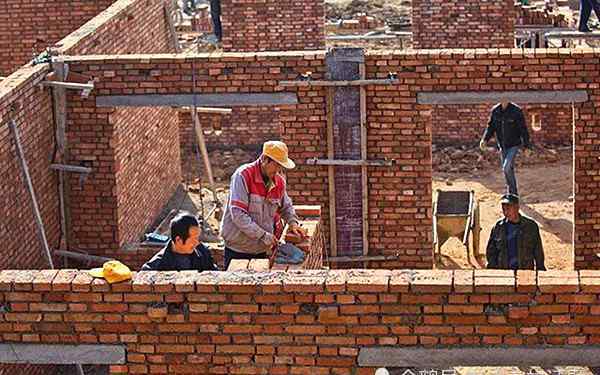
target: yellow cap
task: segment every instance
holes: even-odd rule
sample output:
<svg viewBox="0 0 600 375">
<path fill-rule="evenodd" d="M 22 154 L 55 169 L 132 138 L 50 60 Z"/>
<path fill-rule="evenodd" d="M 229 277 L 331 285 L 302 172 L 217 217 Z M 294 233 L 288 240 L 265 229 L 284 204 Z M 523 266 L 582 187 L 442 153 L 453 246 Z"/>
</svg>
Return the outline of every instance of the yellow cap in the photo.
<svg viewBox="0 0 600 375">
<path fill-rule="evenodd" d="M 89 271 L 89 274 L 94 277 L 103 278 L 109 283 L 113 283 L 128 280 L 132 278 L 132 273 L 130 269 L 124 264 L 119 261 L 114 260 L 112 261 L 108 261 L 104 263 L 102 268 L 96 268 Z"/>
<path fill-rule="evenodd" d="M 288 149 L 284 142 L 276 141 L 268 141 L 263 144 L 263 154 L 275 161 L 282 166 L 287 169 L 291 169 L 295 168 L 295 164 L 292 160 L 288 158 Z"/>
</svg>

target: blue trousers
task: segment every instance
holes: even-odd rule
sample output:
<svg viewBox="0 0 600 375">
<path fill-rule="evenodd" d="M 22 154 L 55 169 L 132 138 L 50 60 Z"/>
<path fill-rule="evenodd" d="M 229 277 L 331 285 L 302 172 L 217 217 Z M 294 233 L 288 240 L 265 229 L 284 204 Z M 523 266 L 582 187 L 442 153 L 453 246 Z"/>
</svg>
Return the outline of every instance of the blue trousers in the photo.
<svg viewBox="0 0 600 375">
<path fill-rule="evenodd" d="M 517 182 L 515 174 L 515 168 L 514 168 L 516 156 L 518 153 L 520 147 L 516 146 L 505 149 L 501 149 L 501 166 L 505 177 L 507 188 L 507 192 L 513 194 L 518 195 Z"/>
<path fill-rule="evenodd" d="M 589 30 L 587 25 L 591 14 L 591 12 L 593 9 L 598 19 L 600 20 L 600 5 L 598 0 L 580 0 L 580 10 L 579 23 L 578 27 L 579 31 L 584 31 Z"/>
</svg>

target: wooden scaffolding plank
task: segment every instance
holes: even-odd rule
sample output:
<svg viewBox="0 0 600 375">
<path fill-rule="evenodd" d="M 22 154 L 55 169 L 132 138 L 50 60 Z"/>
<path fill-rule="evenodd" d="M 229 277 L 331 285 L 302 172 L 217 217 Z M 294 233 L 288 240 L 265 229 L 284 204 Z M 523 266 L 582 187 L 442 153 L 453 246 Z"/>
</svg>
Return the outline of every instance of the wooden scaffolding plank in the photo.
<svg viewBox="0 0 600 375">
<path fill-rule="evenodd" d="M 335 191 L 335 173 L 333 165 L 328 165 L 328 179 L 329 201 L 330 223 L 330 236 L 331 256 L 337 256 L 337 237 Z M 329 160 L 334 158 L 334 143 L 333 114 L 334 90 L 331 86 L 327 90 L 327 151 Z"/>
<path fill-rule="evenodd" d="M 362 198 L 363 240 L 363 255 L 365 256 L 369 253 L 368 231 L 369 227 L 368 214 L 368 184 L 367 165 L 362 163 L 361 168 Z M 364 163 L 367 159 L 367 132 L 366 113 L 367 109 L 366 102 L 366 90 L 364 86 L 360 86 L 360 118 L 361 140 L 361 158 Z M 359 73 L 360 79 L 364 80 L 366 77 L 366 70 L 364 62 L 359 64 Z"/>
</svg>

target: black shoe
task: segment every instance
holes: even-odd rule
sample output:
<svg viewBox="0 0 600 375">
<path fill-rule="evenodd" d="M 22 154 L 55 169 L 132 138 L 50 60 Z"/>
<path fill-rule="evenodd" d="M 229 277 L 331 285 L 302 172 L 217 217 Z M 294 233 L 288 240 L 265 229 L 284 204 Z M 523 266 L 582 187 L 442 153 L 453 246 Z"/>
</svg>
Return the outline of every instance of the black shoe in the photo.
<svg viewBox="0 0 600 375">
<path fill-rule="evenodd" d="M 586 27 L 587 28 L 579 28 L 578 31 L 580 32 L 589 33 L 587 32 L 592 32 L 592 30 Z"/>
</svg>

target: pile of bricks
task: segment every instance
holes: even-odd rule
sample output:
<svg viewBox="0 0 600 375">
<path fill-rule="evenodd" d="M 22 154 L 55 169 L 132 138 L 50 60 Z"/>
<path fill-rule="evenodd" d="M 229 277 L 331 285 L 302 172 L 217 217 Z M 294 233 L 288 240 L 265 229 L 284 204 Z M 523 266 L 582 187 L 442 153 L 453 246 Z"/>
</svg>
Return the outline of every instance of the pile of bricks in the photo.
<svg viewBox="0 0 600 375">
<path fill-rule="evenodd" d="M 517 25 L 549 25 L 557 27 L 569 27 L 569 23 L 565 14 L 557 12 L 551 12 L 538 6 L 530 6 L 522 5 L 519 1 L 514 3 L 517 14 Z"/>
<path fill-rule="evenodd" d="M 326 30 L 328 31 L 335 32 L 341 30 L 363 30 L 363 31 L 376 29 L 384 26 L 384 22 L 374 17 L 366 15 L 365 13 L 361 13 L 356 15 L 356 17 L 351 19 L 346 19 L 336 22 L 328 22 L 326 25 Z"/>
<path fill-rule="evenodd" d="M 325 48 L 325 36 L 324 31 L 325 23 L 324 2 L 317 0 L 307 0 L 303 1 L 291 0 L 266 0 L 262 1 L 248 0 L 221 0 L 221 7 L 222 11 L 221 15 L 223 34 L 222 42 L 224 51 L 272 51 L 295 50 L 312 50 Z"/>
<path fill-rule="evenodd" d="M 514 44 L 514 27 L 516 19 L 516 12 L 512 0 L 495 1 L 491 0 L 474 1 L 446 0 L 415 0 L 412 4 L 412 16 L 413 48 L 418 49 L 441 48 L 512 48 Z"/>
<path fill-rule="evenodd" d="M 376 368 L 359 366 L 358 355 L 366 348 L 388 346 L 457 348 L 468 345 L 490 348 L 505 346 L 573 345 L 579 347 L 598 344 L 600 340 L 597 325 L 600 271 L 524 271 L 472 270 L 309 270 L 282 272 L 138 272 L 132 280 L 110 285 L 100 279 L 93 280 L 85 271 L 68 270 L 0 271 L 0 300 L 4 307 L 1 311 L 0 336 L 4 343 L 102 344 L 124 345 L 127 356 L 124 364 L 110 366 L 110 374 L 257 373 L 308 373 L 373 374 Z"/>
<path fill-rule="evenodd" d="M 306 230 L 307 234 L 307 238 L 302 238 L 295 234 L 288 232 L 284 233 L 285 242 L 293 244 L 302 250 L 305 254 L 305 260 L 301 264 L 291 265 L 273 264 L 272 270 L 318 269 L 323 268 L 323 255 L 325 251 L 325 242 L 321 226 L 321 208 L 318 206 L 295 206 L 296 213 L 300 219 L 300 226 Z"/>
</svg>

